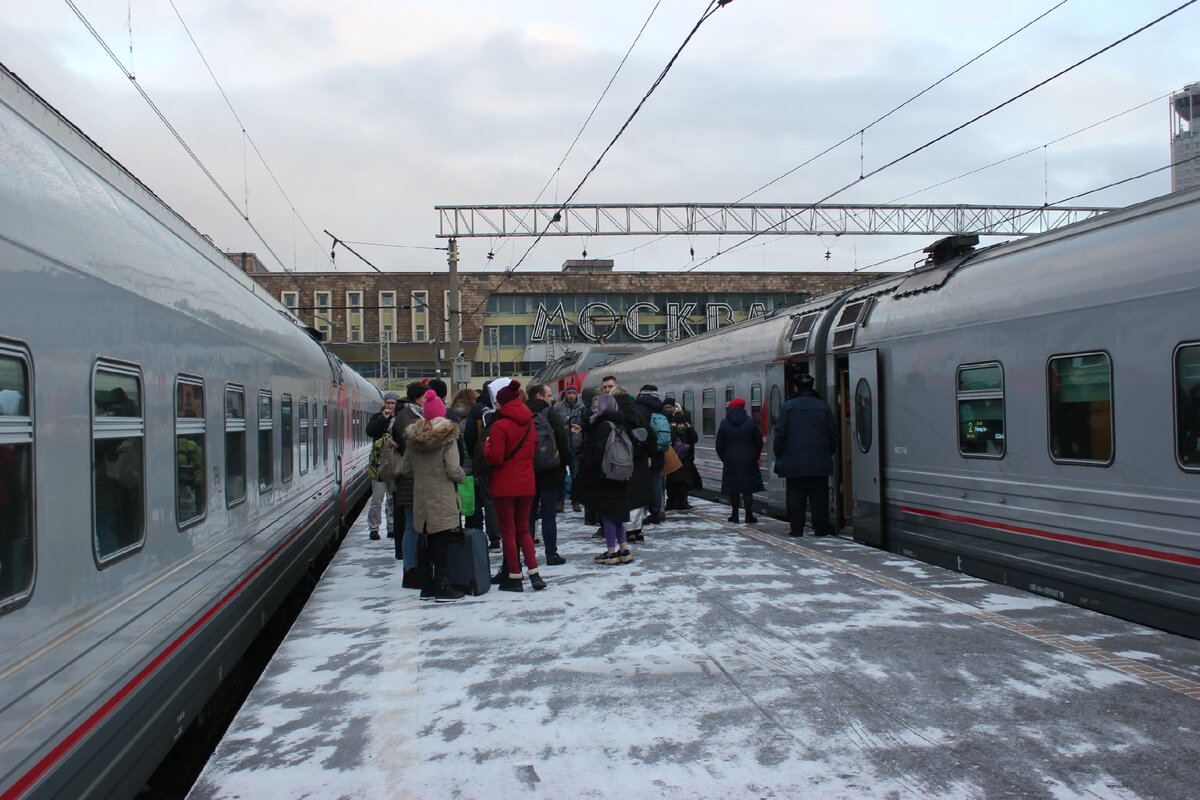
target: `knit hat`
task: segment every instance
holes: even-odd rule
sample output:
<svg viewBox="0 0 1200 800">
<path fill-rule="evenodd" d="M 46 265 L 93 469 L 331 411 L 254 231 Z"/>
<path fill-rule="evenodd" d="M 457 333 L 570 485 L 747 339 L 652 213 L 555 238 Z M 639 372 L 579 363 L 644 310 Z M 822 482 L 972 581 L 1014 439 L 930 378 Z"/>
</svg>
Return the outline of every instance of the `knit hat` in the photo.
<svg viewBox="0 0 1200 800">
<path fill-rule="evenodd" d="M 506 387 L 500 389 L 497 393 L 497 403 L 502 406 L 515 399 L 519 398 L 520 381 L 511 380 Z"/>
<path fill-rule="evenodd" d="M 437 395 L 435 391 L 431 389 L 426 391 L 423 407 L 423 415 L 425 420 L 431 420 L 445 416 L 446 408 L 444 403 Z"/>
<path fill-rule="evenodd" d="M 444 400 L 447 396 L 448 390 L 447 384 L 441 378 L 435 378 L 428 381 L 428 388 L 436 393 L 438 397 Z"/>
<path fill-rule="evenodd" d="M 744 399 L 740 398 L 735 398 L 728 403 L 728 408 L 743 408 L 744 410 L 746 404 Z"/>
<path fill-rule="evenodd" d="M 399 394 L 395 392 L 387 392 L 383 398 L 384 402 L 390 401 L 399 402 L 400 398 Z"/>
<path fill-rule="evenodd" d="M 578 389 L 573 385 L 571 385 L 565 388 L 565 393 L 569 394 L 572 393 L 578 393 Z"/>
<path fill-rule="evenodd" d="M 488 383 L 486 387 L 489 395 L 489 400 L 496 400 L 498 394 L 501 389 L 506 388 L 509 384 L 511 379 L 507 378 L 499 378 Z"/>
</svg>

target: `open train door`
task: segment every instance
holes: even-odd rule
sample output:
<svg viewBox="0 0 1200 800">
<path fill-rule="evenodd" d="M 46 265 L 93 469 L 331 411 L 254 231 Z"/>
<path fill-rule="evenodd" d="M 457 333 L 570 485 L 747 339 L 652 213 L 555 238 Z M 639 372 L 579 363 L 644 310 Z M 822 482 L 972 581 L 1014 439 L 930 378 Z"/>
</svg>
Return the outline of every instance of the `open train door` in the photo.
<svg viewBox="0 0 1200 800">
<path fill-rule="evenodd" d="M 853 490 L 853 530 L 855 539 L 877 546 L 884 544 L 884 518 L 882 505 L 881 444 L 881 432 L 879 415 L 880 393 L 877 351 L 873 349 L 849 353 L 849 386 L 851 409 L 850 419 L 851 441 L 843 443 L 844 447 L 850 448 L 853 460 L 852 480 Z"/>
</svg>

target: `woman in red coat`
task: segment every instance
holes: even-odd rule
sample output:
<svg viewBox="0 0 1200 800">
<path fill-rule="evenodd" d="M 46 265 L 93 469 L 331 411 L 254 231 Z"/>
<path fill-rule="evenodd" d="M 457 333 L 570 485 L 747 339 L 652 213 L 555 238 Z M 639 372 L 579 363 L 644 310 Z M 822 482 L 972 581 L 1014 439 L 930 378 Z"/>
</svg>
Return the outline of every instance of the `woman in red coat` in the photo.
<svg viewBox="0 0 1200 800">
<path fill-rule="evenodd" d="M 484 446 L 484 458 L 490 468 L 489 488 L 496 507 L 502 542 L 507 575 L 498 588 L 503 591 L 523 592 L 522 575 L 518 552 L 519 546 L 529 575 L 531 586 L 537 591 L 547 586 L 539 574 L 535 548 L 529 526 L 530 509 L 537 488 L 533 466 L 537 438 L 532 422 L 532 415 L 520 396 L 520 383 L 514 380 L 496 393 L 497 412 Z"/>
</svg>

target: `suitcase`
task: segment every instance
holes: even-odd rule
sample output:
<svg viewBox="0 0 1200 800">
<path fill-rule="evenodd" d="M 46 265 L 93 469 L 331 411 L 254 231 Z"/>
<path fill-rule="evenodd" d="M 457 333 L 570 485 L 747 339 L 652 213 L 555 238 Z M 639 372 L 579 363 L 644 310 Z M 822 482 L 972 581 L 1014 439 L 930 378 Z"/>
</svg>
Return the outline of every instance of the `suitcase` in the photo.
<svg viewBox="0 0 1200 800">
<path fill-rule="evenodd" d="M 491 571 L 488 552 L 488 540 L 482 530 L 471 529 L 450 532 L 447 554 L 450 582 L 455 588 L 473 595 L 481 595 L 489 591 L 491 584 Z"/>
</svg>

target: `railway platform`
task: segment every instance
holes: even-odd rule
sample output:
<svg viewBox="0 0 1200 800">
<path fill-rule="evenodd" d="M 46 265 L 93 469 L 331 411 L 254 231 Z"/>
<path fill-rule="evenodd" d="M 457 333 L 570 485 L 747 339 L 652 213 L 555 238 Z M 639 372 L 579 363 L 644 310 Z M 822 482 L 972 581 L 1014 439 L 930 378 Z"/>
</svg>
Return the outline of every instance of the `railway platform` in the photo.
<svg viewBox="0 0 1200 800">
<path fill-rule="evenodd" d="M 567 565 L 544 569 L 548 590 L 515 594 L 496 592 L 455 604 L 420 603 L 415 591 L 403 590 L 389 541 L 369 542 L 362 521 L 350 532 L 314 594 L 189 795 L 194 800 L 245 798 L 517 798 L 1183 798 L 1200 796 L 1200 643 L 910 560 L 842 538 L 788 538 L 785 523 L 763 517 L 758 525 L 731 525 L 724 507 L 692 499 L 698 510 L 649 527 L 632 565 L 602 566 L 591 561 L 600 548 L 578 514 L 560 515 L 560 543 Z"/>
</svg>

